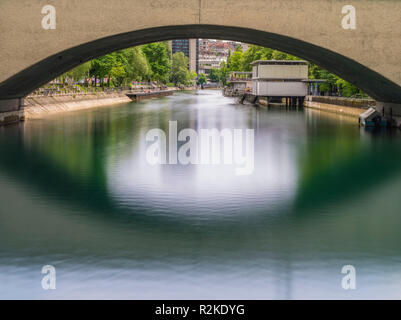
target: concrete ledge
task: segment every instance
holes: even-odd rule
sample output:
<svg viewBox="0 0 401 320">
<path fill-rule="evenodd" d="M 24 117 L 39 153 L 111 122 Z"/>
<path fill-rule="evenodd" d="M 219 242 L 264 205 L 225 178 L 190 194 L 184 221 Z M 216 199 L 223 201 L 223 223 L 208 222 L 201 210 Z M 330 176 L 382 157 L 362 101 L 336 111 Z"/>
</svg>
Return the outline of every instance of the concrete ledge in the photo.
<svg viewBox="0 0 401 320">
<path fill-rule="evenodd" d="M 359 118 L 359 115 L 366 111 L 366 109 L 362 108 L 357 108 L 338 105 L 329 104 L 316 102 L 306 101 L 305 100 L 304 105 L 305 107 L 318 110 L 325 111 L 338 114 L 341 114 L 357 118 Z"/>
<path fill-rule="evenodd" d="M 100 93 L 96 93 L 85 95 L 74 95 L 76 94 L 57 96 L 51 96 L 29 97 L 25 99 L 25 115 L 26 119 L 36 119 L 55 114 L 80 110 L 87 109 L 109 105 L 132 102 L 124 93 L 106 93 L 102 92 Z"/>
<path fill-rule="evenodd" d="M 332 104 L 338 106 L 342 106 L 346 107 L 357 108 L 368 109 L 368 108 L 376 106 L 376 101 L 371 99 L 366 99 L 346 98 L 342 97 L 322 96 L 307 96 L 305 100 L 307 101 L 328 104 Z"/>
<path fill-rule="evenodd" d="M 160 91 L 143 92 L 135 93 L 127 93 L 126 95 L 132 100 L 136 102 L 138 102 L 147 99 L 162 97 L 166 96 L 173 95 L 174 91 L 172 90 L 164 90 Z"/>
<path fill-rule="evenodd" d="M 24 121 L 25 117 L 23 108 L 22 110 L 4 112 L 0 112 L 0 126 L 9 124 L 16 123 L 22 121 Z"/>
</svg>

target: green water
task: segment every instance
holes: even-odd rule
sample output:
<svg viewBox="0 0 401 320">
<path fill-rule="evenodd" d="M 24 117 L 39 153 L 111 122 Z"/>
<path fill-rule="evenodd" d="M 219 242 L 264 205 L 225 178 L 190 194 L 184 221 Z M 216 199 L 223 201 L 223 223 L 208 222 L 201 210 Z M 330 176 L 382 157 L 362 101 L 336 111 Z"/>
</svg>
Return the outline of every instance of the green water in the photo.
<svg viewBox="0 0 401 320">
<path fill-rule="evenodd" d="M 311 299 L 401 298 L 401 135 L 396 131 L 367 131 L 348 118 L 307 110 L 263 109 L 237 104 L 234 99 L 222 97 L 219 91 L 205 91 L 179 93 L 162 99 L 69 113 L 0 128 L 0 298 L 46 298 L 216 299 Z M 251 175 L 238 176 L 231 165 L 150 165 L 146 160 L 146 133 L 155 127 L 168 131 L 169 121 L 177 121 L 179 128 L 255 129 L 254 170 Z M 354 265 L 356 272 L 356 290 L 344 290 L 341 285 L 343 265 Z M 56 267 L 56 290 L 43 290 L 41 286 L 43 265 Z"/>
</svg>

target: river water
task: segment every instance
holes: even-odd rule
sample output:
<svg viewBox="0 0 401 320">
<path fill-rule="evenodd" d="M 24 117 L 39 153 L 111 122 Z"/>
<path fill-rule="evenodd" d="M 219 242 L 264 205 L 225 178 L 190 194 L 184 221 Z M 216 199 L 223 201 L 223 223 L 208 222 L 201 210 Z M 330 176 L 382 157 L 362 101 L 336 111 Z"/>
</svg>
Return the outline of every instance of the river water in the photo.
<svg viewBox="0 0 401 320">
<path fill-rule="evenodd" d="M 28 121 L 23 124 L 0 128 L 0 297 L 30 299 L 89 298 L 170 299 L 318 299 L 401 298 L 401 138 L 398 133 L 363 129 L 347 117 L 306 110 L 286 110 L 282 107 L 267 109 L 237 104 L 233 98 L 225 98 L 216 90 L 180 93 L 160 99 L 80 111 Z M 234 165 L 151 165 L 145 156 L 149 145 L 145 137 L 150 129 L 159 128 L 168 131 L 169 121 L 177 121 L 179 129 L 254 129 L 254 169 L 251 175 L 236 175 Z M 42 289 L 42 268 L 47 264 L 56 269 L 56 290 Z M 347 265 L 354 266 L 356 289 L 344 290 L 342 268 Z"/>
</svg>

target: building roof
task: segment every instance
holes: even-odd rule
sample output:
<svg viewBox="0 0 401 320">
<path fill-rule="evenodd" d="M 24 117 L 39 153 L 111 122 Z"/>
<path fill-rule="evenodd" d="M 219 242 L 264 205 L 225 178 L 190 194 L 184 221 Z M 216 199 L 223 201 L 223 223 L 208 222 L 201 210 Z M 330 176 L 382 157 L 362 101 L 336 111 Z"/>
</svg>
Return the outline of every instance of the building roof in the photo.
<svg viewBox="0 0 401 320">
<path fill-rule="evenodd" d="M 259 64 L 266 65 L 308 65 L 308 62 L 303 60 L 256 60 L 251 63 L 251 65 L 261 65 Z"/>
</svg>

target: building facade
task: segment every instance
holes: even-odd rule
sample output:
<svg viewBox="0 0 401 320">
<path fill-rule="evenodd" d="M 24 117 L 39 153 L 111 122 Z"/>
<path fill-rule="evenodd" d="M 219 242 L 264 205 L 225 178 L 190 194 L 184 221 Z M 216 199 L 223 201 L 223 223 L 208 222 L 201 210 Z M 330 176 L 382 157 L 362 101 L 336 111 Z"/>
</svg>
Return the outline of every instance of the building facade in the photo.
<svg viewBox="0 0 401 320">
<path fill-rule="evenodd" d="M 210 74 L 210 70 L 219 68 L 222 62 L 227 62 L 228 57 L 230 52 L 233 52 L 240 46 L 244 52 L 248 47 L 248 45 L 240 42 L 220 40 L 210 39 L 199 39 L 199 72 L 207 75 Z"/>
<path fill-rule="evenodd" d="M 252 74 L 253 85 L 252 90 L 253 95 L 269 97 L 306 97 L 308 90 L 308 64 L 306 61 L 292 60 L 260 60 L 252 62 L 253 69 Z"/>
<path fill-rule="evenodd" d="M 232 41 L 225 41 L 209 39 L 179 39 L 170 41 L 170 46 L 173 55 L 177 52 L 183 52 L 185 56 L 189 58 L 189 70 L 197 73 L 198 74 L 204 74 L 208 75 L 212 69 L 218 69 L 222 62 L 226 62 L 230 51 L 234 52 L 239 45 L 244 50 L 248 49 L 248 45 L 243 43 Z"/>
<path fill-rule="evenodd" d="M 189 71 L 199 73 L 199 39 L 177 39 L 179 40 L 174 40 L 170 41 L 170 43 L 172 54 L 174 54 L 178 52 L 183 52 L 186 57 L 188 58 L 189 62 Z"/>
</svg>

